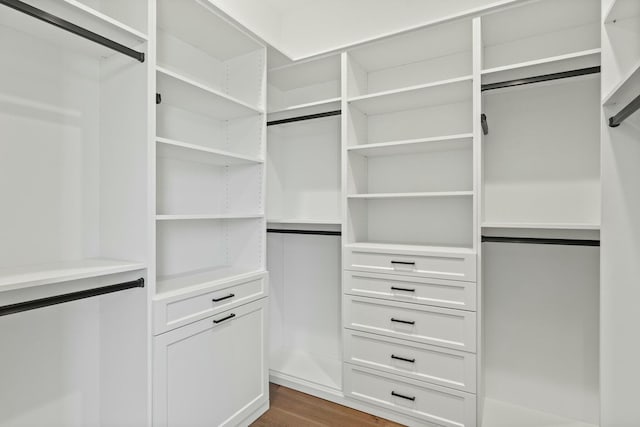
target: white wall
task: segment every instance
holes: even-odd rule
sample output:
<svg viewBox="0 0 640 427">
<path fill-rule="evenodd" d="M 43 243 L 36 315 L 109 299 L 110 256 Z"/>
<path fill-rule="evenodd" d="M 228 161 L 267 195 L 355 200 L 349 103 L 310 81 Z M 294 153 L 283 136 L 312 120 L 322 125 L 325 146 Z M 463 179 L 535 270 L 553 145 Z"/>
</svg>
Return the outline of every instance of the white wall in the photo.
<svg viewBox="0 0 640 427">
<path fill-rule="evenodd" d="M 208 0 L 242 25 L 292 59 L 297 60 L 336 50 L 372 39 L 402 31 L 460 14 L 475 13 L 481 10 L 499 7 L 525 0 L 326 0 L 318 1 L 308 0 Z"/>
</svg>

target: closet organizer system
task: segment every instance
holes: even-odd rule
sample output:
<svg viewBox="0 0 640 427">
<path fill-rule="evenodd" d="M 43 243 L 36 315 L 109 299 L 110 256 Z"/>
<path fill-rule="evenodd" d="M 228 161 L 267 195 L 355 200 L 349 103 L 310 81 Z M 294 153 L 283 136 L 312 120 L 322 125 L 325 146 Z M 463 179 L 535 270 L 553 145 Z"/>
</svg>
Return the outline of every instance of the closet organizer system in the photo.
<svg viewBox="0 0 640 427">
<path fill-rule="evenodd" d="M 606 127 L 612 138 L 626 138 L 631 162 L 637 159 L 637 128 L 633 114 L 638 108 L 638 19 L 640 8 L 634 1 L 541 0 L 475 17 L 447 22 L 352 48 L 341 54 L 285 65 L 278 60 L 269 68 L 267 217 L 268 221 L 268 265 L 271 287 L 271 381 L 410 425 L 482 426 L 595 426 L 620 393 L 611 382 L 609 390 L 600 391 L 600 128 Z M 601 28 L 612 32 L 609 64 L 624 64 L 601 108 Z M 614 309 L 614 300 L 625 298 L 612 290 L 607 328 L 630 321 Z M 632 339 L 621 337 L 609 342 L 622 352 Z M 624 366 L 613 369 L 631 393 L 633 381 L 624 378 Z M 627 240 L 628 256 L 634 255 L 635 233 Z M 625 208 L 627 193 L 615 202 L 627 212 L 638 204 Z M 636 262 L 615 258 L 619 267 Z M 615 364 L 613 349 L 603 352 Z M 334 253 L 341 235 L 342 250 Z"/>
<path fill-rule="evenodd" d="M 267 68 L 265 46 L 218 15 L 207 1 L 0 0 L 1 64 L 0 126 L 3 130 L 0 181 L 5 199 L 0 265 L 1 402 L 0 425 L 247 425 L 268 408 L 268 380 L 409 425 L 486 426 L 607 425 L 634 423 L 637 340 L 627 334 L 637 286 L 630 281 L 640 239 L 635 221 L 640 211 L 636 189 L 640 93 L 640 6 L 633 0 L 543 0 L 423 28 L 318 59 Z M 603 130 L 602 184 L 608 199 L 603 205 L 603 286 L 599 288 L 600 126 Z M 603 70 L 600 88 L 601 34 Z"/>
</svg>

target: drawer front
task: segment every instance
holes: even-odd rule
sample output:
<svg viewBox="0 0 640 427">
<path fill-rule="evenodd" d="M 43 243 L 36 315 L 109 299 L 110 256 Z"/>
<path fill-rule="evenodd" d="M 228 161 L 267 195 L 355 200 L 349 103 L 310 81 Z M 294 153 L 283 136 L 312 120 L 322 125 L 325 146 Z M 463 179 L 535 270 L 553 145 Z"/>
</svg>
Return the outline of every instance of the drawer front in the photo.
<svg viewBox="0 0 640 427">
<path fill-rule="evenodd" d="M 267 282 L 265 277 L 260 277 L 241 282 L 234 281 L 218 285 L 214 288 L 201 290 L 197 293 L 175 297 L 169 300 L 160 300 L 155 302 L 155 334 L 161 333 L 187 324 L 263 297 L 267 295 Z"/>
<path fill-rule="evenodd" d="M 396 301 L 407 302 L 451 308 L 476 311 L 476 286 L 473 282 L 433 279 L 395 275 L 351 271 L 345 270 L 343 276 L 344 292 L 353 295 L 386 299 Z"/>
<path fill-rule="evenodd" d="M 476 351 L 476 313 L 467 311 L 425 306 L 407 303 L 401 303 L 361 297 L 347 296 L 345 300 L 345 309 L 344 318 L 346 328 L 445 347 L 472 352 Z"/>
<path fill-rule="evenodd" d="M 386 337 L 345 329 L 344 338 L 344 361 L 349 363 L 398 375 L 472 393 L 476 393 L 476 354 L 458 351 Z"/>
<path fill-rule="evenodd" d="M 345 363 L 344 368 L 344 391 L 346 396 L 356 399 L 390 410 L 414 417 L 437 426 L 456 427 L 476 427 L 476 398 L 473 394 L 402 378 L 394 375 L 380 374 L 370 369 L 358 367 Z M 420 422 L 415 425 L 426 425 Z"/>
<path fill-rule="evenodd" d="M 407 275 L 440 279 L 476 282 L 476 254 L 456 254 L 441 252 L 426 253 L 405 251 L 358 249 L 345 247 L 345 269 L 359 271 L 365 271 Z"/>
</svg>

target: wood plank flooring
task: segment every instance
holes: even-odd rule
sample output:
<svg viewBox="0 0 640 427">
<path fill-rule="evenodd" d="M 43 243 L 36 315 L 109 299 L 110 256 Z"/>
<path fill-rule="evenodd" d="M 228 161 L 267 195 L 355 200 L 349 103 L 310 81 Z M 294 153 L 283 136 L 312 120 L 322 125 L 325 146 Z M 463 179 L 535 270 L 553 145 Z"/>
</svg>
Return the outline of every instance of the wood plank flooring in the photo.
<svg viewBox="0 0 640 427">
<path fill-rule="evenodd" d="M 334 427 L 367 427 L 371 426 L 382 427 L 398 427 L 402 425 L 381 418 L 302 393 L 279 385 L 270 384 L 270 409 L 250 426 L 255 427 L 323 427 L 327 426 Z"/>
</svg>

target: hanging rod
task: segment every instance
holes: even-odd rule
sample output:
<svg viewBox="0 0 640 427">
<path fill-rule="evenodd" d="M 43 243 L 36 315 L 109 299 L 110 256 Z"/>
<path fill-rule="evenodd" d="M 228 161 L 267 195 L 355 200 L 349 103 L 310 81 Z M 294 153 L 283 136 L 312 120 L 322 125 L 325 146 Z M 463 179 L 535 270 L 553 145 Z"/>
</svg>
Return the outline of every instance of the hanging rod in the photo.
<svg viewBox="0 0 640 427">
<path fill-rule="evenodd" d="M 626 106 L 617 114 L 609 118 L 609 126 L 613 128 L 618 127 L 627 118 L 636 112 L 640 107 L 640 94 Z"/>
<path fill-rule="evenodd" d="M 0 316 L 8 315 L 36 309 L 59 304 L 78 300 L 126 290 L 134 288 L 144 288 L 144 279 L 141 278 L 136 280 L 97 288 L 59 295 L 8 305 L 0 306 Z"/>
<path fill-rule="evenodd" d="M 543 238 L 519 237 L 508 237 L 486 236 L 482 235 L 481 242 L 504 243 L 533 244 L 556 245 L 581 246 L 600 246 L 600 240 L 576 239 L 565 239 Z"/>
<path fill-rule="evenodd" d="M 480 87 L 483 92 L 486 91 L 519 86 L 567 78 L 600 73 L 602 67 L 598 66 L 579 69 L 555 73 L 535 76 L 524 78 L 500 82 L 494 83 L 484 84 Z"/>
<path fill-rule="evenodd" d="M 70 22 L 60 18 L 45 11 L 18 0 L 0 0 L 0 4 L 2 4 L 30 16 L 96 43 L 128 56 L 141 62 L 145 62 L 145 54 L 134 50 L 130 48 Z"/>
<path fill-rule="evenodd" d="M 318 235 L 337 236 L 341 236 L 342 233 L 339 231 L 314 230 L 285 229 L 281 229 L 267 228 L 268 233 L 290 234 L 311 235 Z"/>
<path fill-rule="evenodd" d="M 271 126 L 283 124 L 314 119 L 333 116 L 341 115 L 341 110 L 336 110 L 320 113 L 289 118 L 277 120 L 269 121 L 267 122 L 267 126 Z"/>
</svg>

